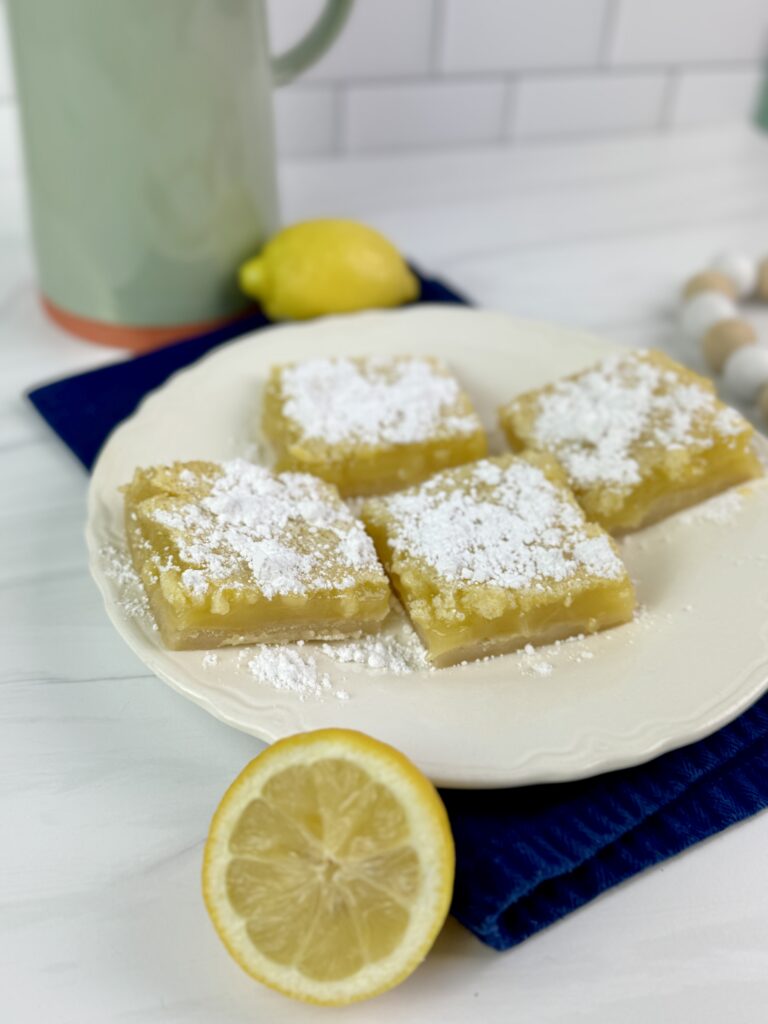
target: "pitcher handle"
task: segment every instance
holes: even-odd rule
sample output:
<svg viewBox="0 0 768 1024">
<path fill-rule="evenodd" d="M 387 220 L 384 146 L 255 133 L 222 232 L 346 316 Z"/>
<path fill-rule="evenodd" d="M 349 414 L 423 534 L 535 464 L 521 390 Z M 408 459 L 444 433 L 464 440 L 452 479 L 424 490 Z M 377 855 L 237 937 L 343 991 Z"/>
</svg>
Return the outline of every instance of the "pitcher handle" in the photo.
<svg viewBox="0 0 768 1024">
<path fill-rule="evenodd" d="M 285 85 L 318 60 L 334 41 L 346 21 L 354 0 L 328 0 L 314 24 L 300 41 L 283 54 L 272 58 L 272 68 L 273 80 L 276 85 Z"/>
</svg>

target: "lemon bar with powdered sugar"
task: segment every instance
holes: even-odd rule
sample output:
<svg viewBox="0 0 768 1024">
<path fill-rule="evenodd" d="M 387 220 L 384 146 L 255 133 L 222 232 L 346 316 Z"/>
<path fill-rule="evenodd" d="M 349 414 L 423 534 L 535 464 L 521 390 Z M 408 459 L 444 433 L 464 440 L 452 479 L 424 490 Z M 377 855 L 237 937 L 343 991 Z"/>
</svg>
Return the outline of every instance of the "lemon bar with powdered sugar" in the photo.
<svg viewBox="0 0 768 1024">
<path fill-rule="evenodd" d="M 537 453 L 504 456 L 441 472 L 417 486 L 389 496 L 367 500 L 361 514 L 395 589 L 436 667 L 611 627 L 630 620 L 636 602 L 633 586 L 611 538 L 597 525 L 588 522 L 565 483 L 562 471 L 553 459 Z"/>
<path fill-rule="evenodd" d="M 717 400 L 712 383 L 655 350 L 640 350 L 610 355 L 597 366 L 518 397 L 500 411 L 501 424 L 513 449 L 534 448 L 557 457 L 575 494 L 589 517 L 615 534 L 635 530 L 763 472 L 752 446 L 754 429 L 739 413 Z"/>
<path fill-rule="evenodd" d="M 142 581 L 163 642 L 173 649 L 214 647 L 257 642 L 283 642 L 300 639 L 332 639 L 373 629 L 389 614 L 390 589 L 370 539 L 331 485 L 307 474 L 276 474 L 242 459 L 222 463 L 190 462 L 137 470 L 131 483 L 124 488 L 127 535 L 133 564 Z"/>
<path fill-rule="evenodd" d="M 266 388 L 262 420 L 263 430 L 277 452 L 277 468 L 308 471 L 335 484 L 343 495 L 364 495 L 384 493 L 418 482 L 437 470 L 475 460 L 487 453 L 486 435 L 470 401 L 444 363 L 435 358 L 400 356 L 372 356 L 356 358 L 323 358 L 273 368 Z"/>
</svg>

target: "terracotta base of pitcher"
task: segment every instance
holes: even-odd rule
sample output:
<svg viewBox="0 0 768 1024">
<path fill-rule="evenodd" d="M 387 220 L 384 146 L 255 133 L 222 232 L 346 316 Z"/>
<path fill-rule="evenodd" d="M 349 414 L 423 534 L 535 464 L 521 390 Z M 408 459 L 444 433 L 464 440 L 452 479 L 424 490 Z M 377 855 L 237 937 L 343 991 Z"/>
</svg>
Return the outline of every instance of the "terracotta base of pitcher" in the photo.
<svg viewBox="0 0 768 1024">
<path fill-rule="evenodd" d="M 126 349 L 136 353 L 148 352 L 185 339 L 207 333 L 232 323 L 253 312 L 253 308 L 247 309 L 235 315 L 179 325 L 146 327 L 121 325 L 83 317 L 65 310 L 42 295 L 40 300 L 48 316 L 60 327 L 79 338 L 102 345 Z"/>
</svg>

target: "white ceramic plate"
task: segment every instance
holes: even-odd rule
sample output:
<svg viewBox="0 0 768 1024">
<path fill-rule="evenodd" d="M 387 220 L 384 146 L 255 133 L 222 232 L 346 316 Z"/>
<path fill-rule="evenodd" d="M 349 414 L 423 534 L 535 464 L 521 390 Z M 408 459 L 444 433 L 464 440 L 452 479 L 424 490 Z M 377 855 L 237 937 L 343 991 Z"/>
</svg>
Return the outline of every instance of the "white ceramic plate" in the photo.
<svg viewBox="0 0 768 1024">
<path fill-rule="evenodd" d="M 343 702 L 332 695 L 304 699 L 252 676 L 235 650 L 220 653 L 216 666 L 204 666 L 204 653 L 164 651 L 146 616 L 138 613 L 114 555 L 124 550 L 120 485 L 129 480 L 135 467 L 178 459 L 252 457 L 258 443 L 259 395 L 270 364 L 321 355 L 401 352 L 443 355 L 454 367 L 492 431 L 497 406 L 514 394 L 590 364 L 611 346 L 586 334 L 488 312 L 425 305 L 412 310 L 358 315 L 268 329 L 221 347 L 148 397 L 135 415 L 113 432 L 95 467 L 91 484 L 87 535 L 92 571 L 115 627 L 142 660 L 159 677 L 223 721 L 268 741 L 302 730 L 334 725 L 363 729 L 405 751 L 433 780 L 444 785 L 487 787 L 567 780 L 632 765 L 708 734 L 746 708 L 768 686 L 768 483 L 760 480 L 622 541 L 622 551 L 637 585 L 642 609 L 635 622 L 610 632 L 527 655 L 523 653 L 439 671 L 394 675 L 317 658 L 323 668 L 350 696 Z"/>
</svg>

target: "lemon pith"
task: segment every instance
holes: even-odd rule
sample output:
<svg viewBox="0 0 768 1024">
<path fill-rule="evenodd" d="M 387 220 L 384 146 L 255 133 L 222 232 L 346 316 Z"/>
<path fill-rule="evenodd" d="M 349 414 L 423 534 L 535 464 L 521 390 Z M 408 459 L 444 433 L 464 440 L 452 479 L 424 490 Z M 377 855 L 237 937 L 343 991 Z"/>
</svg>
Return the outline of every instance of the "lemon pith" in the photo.
<svg viewBox="0 0 768 1024">
<path fill-rule="evenodd" d="M 448 912 L 454 875 L 454 849 L 446 812 L 433 786 L 404 756 L 387 745 L 352 730 L 325 729 L 280 740 L 249 764 L 229 788 L 214 816 L 206 845 L 203 866 L 203 891 L 208 911 L 225 946 L 244 970 L 266 984 L 298 999 L 339 1006 L 380 993 L 407 977 L 428 952 Z"/>
<path fill-rule="evenodd" d="M 417 298 L 420 284 L 394 245 L 374 229 L 355 221 L 339 219 L 319 219 L 299 223 L 281 230 L 267 243 L 258 255 L 247 261 L 240 267 L 239 282 L 242 290 L 260 303 L 266 315 L 275 320 L 300 320 L 328 314 L 397 306 Z"/>
</svg>

